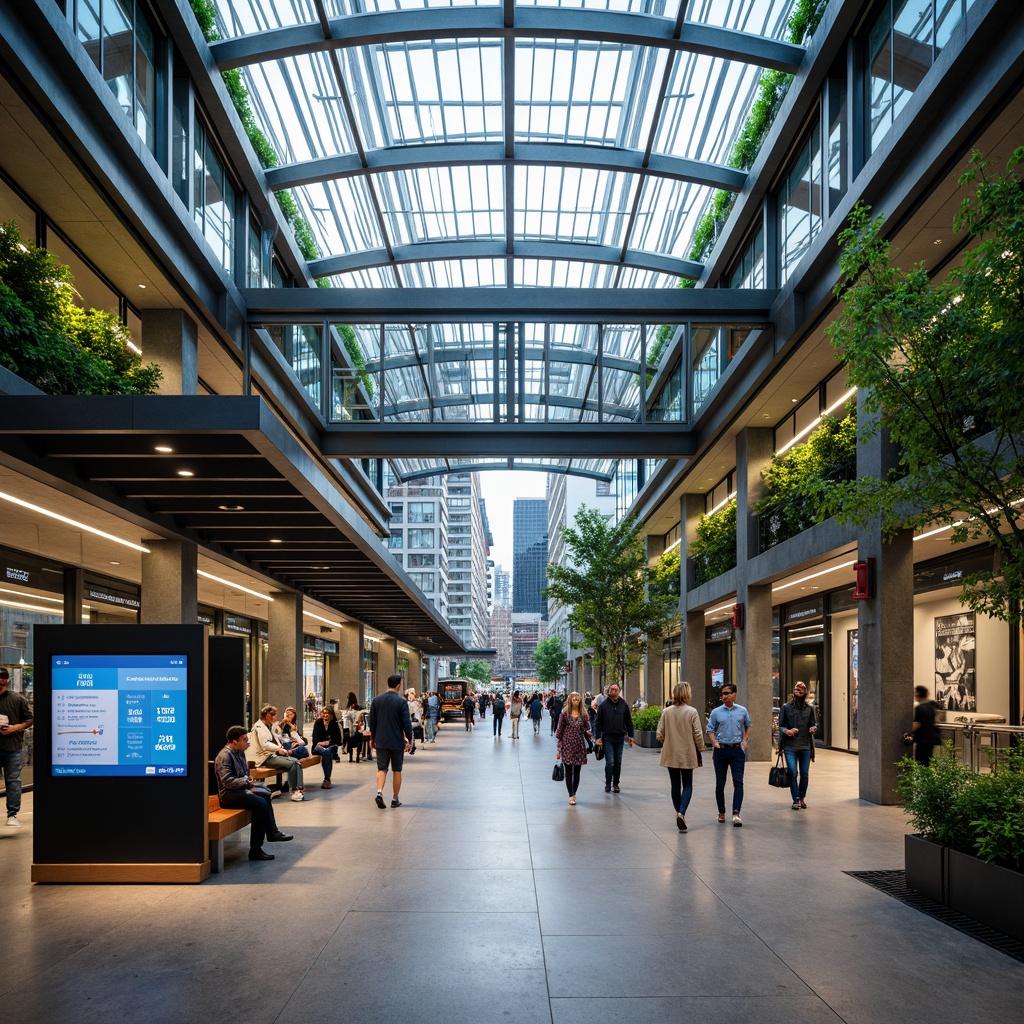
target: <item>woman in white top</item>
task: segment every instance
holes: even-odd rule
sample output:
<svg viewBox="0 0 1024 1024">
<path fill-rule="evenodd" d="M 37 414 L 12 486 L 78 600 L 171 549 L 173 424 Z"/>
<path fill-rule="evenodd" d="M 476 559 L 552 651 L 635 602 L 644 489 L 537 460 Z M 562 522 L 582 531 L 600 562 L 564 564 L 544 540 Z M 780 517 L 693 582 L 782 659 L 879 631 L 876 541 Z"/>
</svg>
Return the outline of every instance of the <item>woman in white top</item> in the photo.
<svg viewBox="0 0 1024 1024">
<path fill-rule="evenodd" d="M 309 756 L 308 740 L 301 734 L 298 726 L 296 709 L 288 706 L 284 711 L 282 720 L 274 724 L 273 729 L 275 735 L 280 743 L 287 751 L 290 756 L 300 759 Z"/>
<path fill-rule="evenodd" d="M 410 716 L 413 725 L 412 736 L 412 745 L 410 750 L 410 754 L 414 754 L 416 750 L 416 735 L 417 729 L 422 729 L 423 719 L 423 707 L 422 703 L 418 697 L 414 688 L 411 688 L 407 690 L 405 695 L 409 705 Z"/>
<path fill-rule="evenodd" d="M 663 743 L 659 765 L 667 768 L 670 776 L 672 801 L 676 814 L 676 823 L 679 831 L 687 831 L 685 814 L 692 796 L 693 786 L 693 769 L 702 766 L 702 754 L 705 743 L 699 714 L 690 703 L 692 696 L 690 683 L 683 681 L 675 684 L 672 693 L 672 703 L 663 711 L 657 729 L 656 738 Z"/>
</svg>

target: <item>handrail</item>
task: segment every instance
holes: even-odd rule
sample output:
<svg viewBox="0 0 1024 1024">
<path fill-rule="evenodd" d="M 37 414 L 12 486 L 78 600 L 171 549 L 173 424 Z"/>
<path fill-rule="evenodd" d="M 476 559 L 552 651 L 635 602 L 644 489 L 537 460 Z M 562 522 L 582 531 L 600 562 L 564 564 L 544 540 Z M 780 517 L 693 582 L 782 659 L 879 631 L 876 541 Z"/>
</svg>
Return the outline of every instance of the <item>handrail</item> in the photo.
<svg viewBox="0 0 1024 1024">
<path fill-rule="evenodd" d="M 979 773 L 991 770 L 992 765 L 998 763 L 1000 756 L 1013 747 L 1024 747 L 1024 726 L 1016 726 L 1004 724 L 968 722 L 964 723 L 952 722 L 936 723 L 937 729 L 947 734 L 952 733 L 952 738 L 964 763 L 969 765 L 974 772 Z"/>
</svg>

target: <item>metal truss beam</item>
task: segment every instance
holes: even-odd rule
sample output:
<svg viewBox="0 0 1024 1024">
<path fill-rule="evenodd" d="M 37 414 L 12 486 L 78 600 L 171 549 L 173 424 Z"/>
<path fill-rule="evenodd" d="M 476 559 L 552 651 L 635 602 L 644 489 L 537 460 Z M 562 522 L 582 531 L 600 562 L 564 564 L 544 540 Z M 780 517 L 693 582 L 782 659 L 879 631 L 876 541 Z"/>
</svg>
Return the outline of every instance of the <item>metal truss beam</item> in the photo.
<svg viewBox="0 0 1024 1024">
<path fill-rule="evenodd" d="M 315 51 L 418 40 L 498 38 L 513 39 L 577 39 L 687 51 L 794 73 L 800 68 L 806 50 L 802 47 L 752 34 L 690 22 L 683 23 L 677 38 L 673 19 L 638 13 L 566 8 L 515 7 L 514 25 L 507 25 L 502 5 L 484 8 L 441 8 L 364 14 L 329 20 L 330 39 L 319 23 L 270 30 L 215 42 L 209 46 L 219 67 L 224 70 Z"/>
<path fill-rule="evenodd" d="M 574 467 L 571 462 L 568 466 L 545 466 L 540 470 L 536 464 L 522 463 L 514 459 L 510 459 L 500 464 L 488 463 L 461 462 L 456 466 L 452 466 L 446 461 L 443 466 L 399 474 L 401 483 L 419 479 L 427 479 L 452 473 L 503 471 L 544 472 L 558 475 L 575 476 L 607 482 L 614 479 L 614 473 L 606 473 Z"/>
<path fill-rule="evenodd" d="M 308 264 L 310 274 L 316 278 L 325 278 L 334 274 L 398 263 L 416 263 L 442 260 L 523 258 L 554 259 L 605 264 L 623 264 L 698 281 L 704 270 L 703 264 L 655 253 L 632 249 L 627 250 L 624 259 L 621 247 L 580 242 L 562 242 L 539 240 L 515 241 L 513 253 L 508 253 L 505 239 L 486 240 L 437 240 L 392 246 L 391 253 L 382 248 L 312 260 Z"/>
<path fill-rule="evenodd" d="M 636 323 L 641 322 L 770 323 L 770 310 L 778 294 L 776 290 L 679 288 L 657 289 L 523 288 L 429 288 L 375 289 L 273 288 L 240 290 L 249 314 L 249 321 L 253 326 L 268 322 L 313 323 L 329 320 L 348 323 L 470 322 L 483 320 L 505 322 L 542 320 L 557 323 Z"/>
<path fill-rule="evenodd" d="M 635 458 L 640 451 L 646 458 L 686 459 L 695 451 L 695 437 L 678 424 L 540 423 L 483 423 L 476 421 L 448 424 L 411 422 L 399 424 L 356 422 L 328 426 L 321 432 L 319 448 L 324 456 L 340 458 L 506 458 L 512 450 L 520 457 L 589 458 Z"/>
<path fill-rule="evenodd" d="M 502 142 L 438 143 L 366 150 L 365 161 L 353 154 L 338 155 L 274 167 L 265 172 L 269 187 L 274 190 L 370 174 L 403 171 L 436 166 L 497 165 L 510 163 Z M 578 167 L 616 172 L 637 173 L 682 180 L 736 192 L 742 191 L 747 178 L 747 172 L 728 167 L 686 158 L 652 154 L 646 162 L 642 151 L 608 148 L 594 145 L 516 142 L 514 164 L 522 165 Z"/>
<path fill-rule="evenodd" d="M 527 344 L 523 348 L 524 357 L 527 361 L 557 363 L 591 366 L 596 365 L 597 357 L 595 352 L 564 346 L 551 346 L 546 350 L 544 346 Z M 437 365 L 469 361 L 482 362 L 491 359 L 494 346 L 486 345 L 475 346 L 435 347 L 433 351 L 433 362 Z M 404 353 L 399 355 L 389 356 L 383 362 L 383 369 L 388 370 L 421 366 L 421 360 L 416 353 Z M 605 355 L 601 364 L 607 369 L 636 373 L 640 372 L 640 361 Z M 377 373 L 382 367 L 381 360 L 367 360 L 364 368 L 367 373 Z M 648 366 L 654 372 L 657 366 Z"/>
</svg>

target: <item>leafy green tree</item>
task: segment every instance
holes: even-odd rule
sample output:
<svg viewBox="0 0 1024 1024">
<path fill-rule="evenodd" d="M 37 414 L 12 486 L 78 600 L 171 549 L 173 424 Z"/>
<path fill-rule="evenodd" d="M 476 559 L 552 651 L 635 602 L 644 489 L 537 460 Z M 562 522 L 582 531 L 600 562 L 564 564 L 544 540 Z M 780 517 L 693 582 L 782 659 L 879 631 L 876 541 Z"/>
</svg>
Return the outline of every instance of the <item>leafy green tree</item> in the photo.
<svg viewBox="0 0 1024 1024">
<path fill-rule="evenodd" d="M 550 636 L 539 642 L 534 652 L 534 661 L 539 682 L 549 686 L 555 683 L 563 673 L 568 653 L 560 636 Z"/>
<path fill-rule="evenodd" d="M 140 356 L 129 348 L 130 333 L 115 314 L 95 309 L 83 310 L 73 302 L 73 281 L 70 270 L 45 249 L 23 241 L 15 222 L 0 224 L 0 364 L 48 394 L 149 394 L 155 392 L 162 374 L 157 364 L 143 365 Z"/>
<path fill-rule="evenodd" d="M 491 679 L 491 671 L 489 662 L 483 660 L 476 659 L 472 660 L 465 660 L 459 663 L 457 672 L 460 677 L 471 679 L 484 686 L 489 686 Z"/>
<path fill-rule="evenodd" d="M 735 567 L 737 563 L 736 541 L 737 527 L 737 502 L 734 498 L 712 514 L 702 516 L 695 528 L 696 539 L 689 546 L 689 553 L 694 562 L 697 585 L 701 585 Z"/>
<path fill-rule="evenodd" d="M 845 306 L 828 333 L 838 356 L 849 363 L 849 382 L 864 390 L 862 441 L 885 429 L 899 450 L 899 468 L 886 479 L 863 478 L 827 488 L 831 509 L 839 519 L 865 525 L 877 522 L 886 538 L 903 529 L 935 524 L 948 527 L 954 544 L 986 539 L 998 553 L 999 568 L 970 574 L 963 582 L 962 602 L 977 612 L 1017 623 L 1024 594 L 1024 525 L 1021 518 L 1024 483 L 1024 187 L 1016 169 L 1024 159 L 1023 146 L 1015 151 L 1004 176 L 991 177 L 987 162 L 977 153 L 959 183 L 970 189 L 955 218 L 954 229 L 969 234 L 961 264 L 942 278 L 933 278 L 922 263 L 905 270 L 893 265 L 890 244 L 881 237 L 882 217 L 871 219 L 869 209 L 858 205 L 840 239 L 842 277 L 835 290 Z"/>
<path fill-rule="evenodd" d="M 660 587 L 647 557 L 637 518 L 631 515 L 616 523 L 609 522 L 599 510 L 582 506 L 575 515 L 573 525 L 565 528 L 564 534 L 568 559 L 565 565 L 549 564 L 546 596 L 557 600 L 570 609 L 568 619 L 594 653 L 594 661 L 600 667 L 602 688 L 607 675 L 624 687 L 626 678 L 642 661 L 651 642 L 661 637 L 678 612 L 678 598 Z"/>
</svg>

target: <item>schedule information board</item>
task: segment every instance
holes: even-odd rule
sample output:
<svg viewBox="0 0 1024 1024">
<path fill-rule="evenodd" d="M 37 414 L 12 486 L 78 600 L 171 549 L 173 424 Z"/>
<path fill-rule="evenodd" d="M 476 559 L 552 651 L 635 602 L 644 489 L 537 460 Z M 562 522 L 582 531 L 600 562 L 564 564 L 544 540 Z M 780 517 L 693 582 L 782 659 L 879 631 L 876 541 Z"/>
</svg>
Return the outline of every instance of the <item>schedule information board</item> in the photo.
<svg viewBox="0 0 1024 1024">
<path fill-rule="evenodd" d="M 187 776 L 187 657 L 180 655 L 109 654 L 52 656 L 52 776 Z"/>
</svg>

